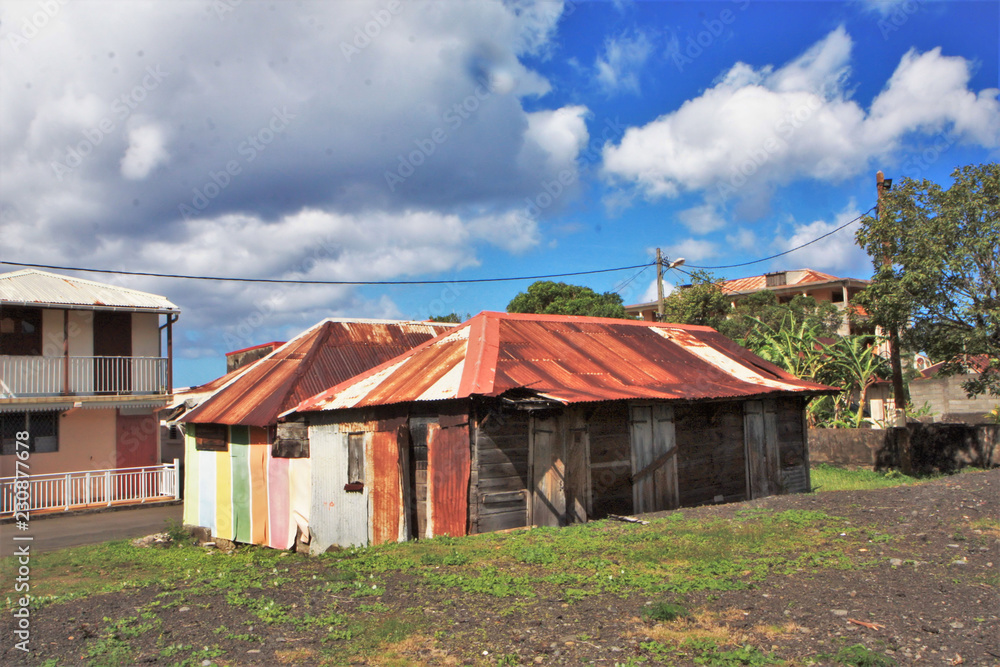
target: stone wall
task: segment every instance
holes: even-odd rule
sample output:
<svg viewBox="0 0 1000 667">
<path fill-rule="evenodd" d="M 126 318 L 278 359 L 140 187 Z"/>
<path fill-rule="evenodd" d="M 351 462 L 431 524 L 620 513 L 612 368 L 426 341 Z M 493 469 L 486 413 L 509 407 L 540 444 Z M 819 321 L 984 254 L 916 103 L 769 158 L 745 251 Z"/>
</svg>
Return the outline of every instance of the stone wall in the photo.
<svg viewBox="0 0 1000 667">
<path fill-rule="evenodd" d="M 961 384 L 979 375 L 956 375 L 947 377 L 938 376 L 928 379 L 915 379 L 909 383 L 910 403 L 918 409 L 926 403 L 930 405 L 936 422 L 961 422 L 973 424 L 986 422 L 984 415 L 1000 404 L 1000 398 L 986 394 L 978 396 L 973 399 L 968 398 Z"/>
<path fill-rule="evenodd" d="M 810 462 L 880 470 L 897 468 L 907 473 L 924 474 L 939 472 L 952 472 L 967 466 L 988 468 L 1000 465 L 1000 425 L 938 424 L 909 423 L 907 427 L 881 430 L 867 429 L 809 429 Z"/>
</svg>

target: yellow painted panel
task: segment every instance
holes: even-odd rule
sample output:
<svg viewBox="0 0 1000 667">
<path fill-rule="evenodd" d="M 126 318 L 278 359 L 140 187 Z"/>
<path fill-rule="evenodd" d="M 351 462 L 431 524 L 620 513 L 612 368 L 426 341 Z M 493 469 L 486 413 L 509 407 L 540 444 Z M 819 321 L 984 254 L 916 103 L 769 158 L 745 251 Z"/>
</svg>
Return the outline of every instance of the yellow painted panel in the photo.
<svg viewBox="0 0 1000 667">
<path fill-rule="evenodd" d="M 232 512 L 232 469 L 229 448 L 225 451 L 215 452 L 216 458 L 216 531 L 215 536 L 230 540 L 235 538 L 233 527 Z"/>
</svg>

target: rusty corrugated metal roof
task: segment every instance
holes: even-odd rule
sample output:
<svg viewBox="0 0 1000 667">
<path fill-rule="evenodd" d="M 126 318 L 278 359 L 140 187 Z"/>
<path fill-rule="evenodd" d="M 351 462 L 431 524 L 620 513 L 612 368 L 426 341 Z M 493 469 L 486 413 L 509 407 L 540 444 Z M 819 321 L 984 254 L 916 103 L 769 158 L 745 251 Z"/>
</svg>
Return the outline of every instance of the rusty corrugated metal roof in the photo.
<svg viewBox="0 0 1000 667">
<path fill-rule="evenodd" d="M 524 388 L 551 399 L 565 403 L 627 399 L 672 399 L 693 400 L 797 393 L 816 394 L 836 391 L 829 387 L 800 380 L 706 327 L 600 318 L 483 312 L 455 329 L 353 379 L 298 404 L 296 411 L 313 411 L 409 402 L 464 398 L 474 395 L 496 396 L 513 389 Z"/>
<path fill-rule="evenodd" d="M 719 283 L 724 292 L 730 293 L 739 292 L 753 292 L 767 289 L 766 281 L 767 275 L 754 276 L 723 281 Z M 773 289 L 786 288 L 792 286 L 804 285 L 810 283 L 848 280 L 810 269 L 802 269 L 795 271 L 785 271 L 786 274 L 798 274 L 795 279 L 777 287 Z"/>
<path fill-rule="evenodd" d="M 45 306 L 94 309 L 119 309 L 165 313 L 179 313 L 181 309 L 164 297 L 123 287 L 55 274 L 35 269 L 26 269 L 0 275 L 0 303 L 38 307 Z"/>
<path fill-rule="evenodd" d="M 215 423 L 264 427 L 276 423 L 277 415 L 313 395 L 397 356 L 449 329 L 455 325 L 426 322 L 384 320 L 327 319 L 317 324 L 271 353 L 244 369 L 181 420 L 194 423 Z"/>
</svg>

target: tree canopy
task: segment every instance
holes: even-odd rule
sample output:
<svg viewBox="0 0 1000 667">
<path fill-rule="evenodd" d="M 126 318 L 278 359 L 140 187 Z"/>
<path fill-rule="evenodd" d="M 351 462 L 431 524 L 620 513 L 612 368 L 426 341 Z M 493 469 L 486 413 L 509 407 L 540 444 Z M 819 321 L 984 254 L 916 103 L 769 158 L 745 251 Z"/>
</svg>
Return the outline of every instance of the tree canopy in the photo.
<svg viewBox="0 0 1000 667">
<path fill-rule="evenodd" d="M 538 281 L 528 287 L 526 291 L 516 295 L 508 304 L 506 310 L 511 313 L 529 313 L 573 315 L 630 319 L 625 311 L 621 295 L 614 292 L 598 293 L 588 287 L 567 284 L 562 282 Z"/>
<path fill-rule="evenodd" d="M 664 300 L 664 312 L 663 321 L 675 323 L 701 325 L 718 329 L 725 320 L 731 308 L 731 300 L 723 292 L 718 281 L 710 273 L 703 271 L 696 271 L 691 274 L 692 280 L 690 286 L 674 289 Z"/>
<path fill-rule="evenodd" d="M 465 313 L 464 315 L 454 312 L 452 312 L 446 315 L 432 316 L 429 321 L 441 323 L 461 323 L 471 318 L 471 313 Z"/>
<path fill-rule="evenodd" d="M 972 395 L 988 392 L 1000 396 L 1000 216 L 1000 165 L 994 163 L 961 167 L 953 172 L 954 183 L 947 190 L 930 181 L 905 178 L 883 197 L 882 217 L 865 216 L 856 239 L 871 257 L 875 273 L 872 283 L 857 300 L 868 311 L 871 323 L 887 328 L 896 326 L 906 346 L 923 351 L 935 359 L 949 362 L 942 372 L 959 372 L 963 355 L 987 354 L 992 364 L 978 379 L 970 379 L 963 386 Z"/>
</svg>

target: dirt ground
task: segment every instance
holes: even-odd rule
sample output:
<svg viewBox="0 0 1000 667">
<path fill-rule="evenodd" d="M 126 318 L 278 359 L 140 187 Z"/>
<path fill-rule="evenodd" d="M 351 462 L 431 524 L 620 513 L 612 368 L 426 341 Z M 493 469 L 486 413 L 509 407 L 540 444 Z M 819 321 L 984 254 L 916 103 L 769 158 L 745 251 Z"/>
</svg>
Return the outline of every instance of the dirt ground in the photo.
<svg viewBox="0 0 1000 667">
<path fill-rule="evenodd" d="M 376 598 L 344 598 L 340 606 L 380 623 L 380 612 L 405 610 L 400 628 L 382 627 L 389 644 L 366 656 L 339 656 L 319 639 L 326 633 L 302 631 L 283 623 L 265 624 L 220 596 L 199 598 L 196 605 L 159 609 L 163 631 L 130 639 L 134 664 L 178 664 L 162 654 L 164 642 L 204 649 L 201 653 L 185 653 L 186 664 L 479 664 L 483 665 L 586 664 L 777 664 L 840 664 L 828 657 L 847 645 L 862 644 L 903 665 L 1000 665 L 1000 530 L 1000 471 L 943 478 L 913 486 L 861 492 L 838 492 L 774 497 L 750 502 L 683 510 L 686 517 L 730 517 L 747 508 L 819 510 L 844 519 L 846 525 L 873 527 L 893 539 L 868 541 L 857 538 L 850 546 L 864 566 L 810 570 L 788 576 L 773 576 L 746 589 L 690 593 L 682 601 L 698 618 L 663 624 L 642 620 L 642 611 L 653 600 L 639 592 L 624 598 L 602 594 L 567 603 L 558 592 L 526 601 L 500 600 L 450 589 L 432 590 L 404 573 L 392 573 L 385 578 L 385 593 Z M 136 616 L 136 609 L 153 601 L 160 589 L 153 587 L 46 606 L 33 616 L 30 656 L 13 649 L 8 615 L 4 620 L 2 664 L 87 664 L 104 619 Z M 654 655 L 647 642 L 706 628 L 771 654 L 770 662 L 695 662 L 696 654 Z M 294 583 L 270 594 L 280 602 L 307 604 Z M 297 561 L 296 568 L 321 568 L 316 559 Z M 210 631 L 222 625 L 232 630 L 231 634 Z"/>
</svg>

